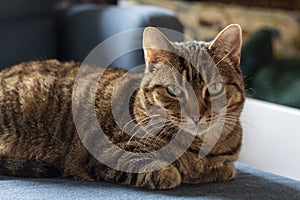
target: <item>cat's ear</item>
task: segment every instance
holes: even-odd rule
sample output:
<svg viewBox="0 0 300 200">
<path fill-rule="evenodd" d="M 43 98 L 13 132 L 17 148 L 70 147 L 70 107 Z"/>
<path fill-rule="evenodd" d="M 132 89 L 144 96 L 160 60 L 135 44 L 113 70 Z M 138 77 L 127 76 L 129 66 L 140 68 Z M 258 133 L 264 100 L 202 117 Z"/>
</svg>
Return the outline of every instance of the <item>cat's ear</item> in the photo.
<svg viewBox="0 0 300 200">
<path fill-rule="evenodd" d="M 224 57 L 226 56 L 227 57 L 232 61 L 237 64 L 241 63 L 240 62 L 240 57 L 242 42 L 242 30 L 239 24 L 231 24 L 222 30 L 217 36 L 209 45 L 208 49 Z"/>
<path fill-rule="evenodd" d="M 153 27 L 148 27 L 144 30 L 143 39 L 143 46 L 145 58 L 146 66 L 146 72 L 150 72 L 154 70 L 154 65 L 158 62 L 159 62 L 160 58 L 164 58 L 170 55 L 170 53 L 174 51 L 174 48 L 171 41 L 160 31 L 157 29 Z"/>
</svg>

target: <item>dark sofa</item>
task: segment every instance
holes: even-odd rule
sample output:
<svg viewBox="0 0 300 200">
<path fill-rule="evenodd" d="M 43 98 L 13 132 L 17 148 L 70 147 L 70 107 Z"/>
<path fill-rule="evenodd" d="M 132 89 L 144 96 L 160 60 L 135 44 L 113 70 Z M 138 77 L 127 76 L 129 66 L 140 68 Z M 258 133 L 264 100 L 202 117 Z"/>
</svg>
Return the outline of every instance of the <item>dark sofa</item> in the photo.
<svg viewBox="0 0 300 200">
<path fill-rule="evenodd" d="M 32 60 L 36 60 L 56 58 L 62 60 L 67 60 L 83 61 L 90 51 L 100 43 L 111 36 L 124 31 L 151 26 L 161 27 L 181 32 L 183 31 L 183 27 L 173 13 L 165 9 L 149 6 L 141 6 L 121 7 L 114 5 L 97 5 L 89 4 L 64 7 L 54 0 L 4 0 L 0 2 L 0 70 L 20 62 Z M 121 57 L 111 65 L 117 67 L 128 69 L 144 63 L 142 48 L 129 54 Z M 115 47 L 121 45 L 125 46 L 134 43 L 142 44 L 142 36 L 138 38 L 134 38 L 114 44 L 107 48 L 107 52 L 113 51 Z"/>
</svg>

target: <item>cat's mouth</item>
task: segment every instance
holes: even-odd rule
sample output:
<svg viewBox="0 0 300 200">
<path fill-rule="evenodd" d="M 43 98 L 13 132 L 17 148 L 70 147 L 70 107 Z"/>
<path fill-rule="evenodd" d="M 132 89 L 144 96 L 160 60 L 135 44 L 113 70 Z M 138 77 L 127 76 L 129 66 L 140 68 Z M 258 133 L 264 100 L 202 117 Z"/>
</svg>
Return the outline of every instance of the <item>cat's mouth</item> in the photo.
<svg viewBox="0 0 300 200">
<path fill-rule="evenodd" d="M 207 131 L 208 127 L 209 127 L 207 123 L 203 122 L 201 122 L 201 119 L 198 123 L 190 122 L 185 122 L 183 123 L 181 128 L 187 132 L 195 136 L 199 136 L 203 134 Z"/>
<path fill-rule="evenodd" d="M 182 129 L 189 133 L 195 136 L 200 136 L 207 132 L 208 126 L 204 125 L 188 125 L 181 127 L 184 128 Z"/>
<path fill-rule="evenodd" d="M 215 129 L 222 126 L 222 120 L 218 119 L 214 120 L 214 121 L 206 119 L 207 118 L 201 118 L 196 124 L 196 122 L 192 120 L 183 120 L 181 124 L 181 128 L 185 131 L 195 136 L 200 136 L 210 131 L 211 130 L 217 130 Z M 222 131 L 222 129 L 219 130 Z"/>
</svg>

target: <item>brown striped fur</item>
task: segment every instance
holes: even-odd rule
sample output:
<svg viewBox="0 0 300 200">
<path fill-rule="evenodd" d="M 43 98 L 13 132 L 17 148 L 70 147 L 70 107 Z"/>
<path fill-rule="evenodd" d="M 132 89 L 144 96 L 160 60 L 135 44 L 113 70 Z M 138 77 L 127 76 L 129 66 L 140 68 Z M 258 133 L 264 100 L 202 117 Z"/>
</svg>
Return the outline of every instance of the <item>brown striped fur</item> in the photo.
<svg viewBox="0 0 300 200">
<path fill-rule="evenodd" d="M 239 60 L 241 44 L 241 29 L 237 24 L 226 27 L 211 43 L 201 42 L 172 43 L 155 28 L 147 28 L 144 33 L 144 44 L 146 67 L 145 74 L 128 73 L 124 70 L 112 68 L 107 68 L 99 81 L 96 92 L 95 109 L 98 121 L 107 137 L 117 146 L 129 152 L 143 153 L 158 150 L 169 143 L 182 122 L 191 124 L 191 120 L 201 121 L 194 126 L 202 128 L 201 134 L 188 127 L 183 132 L 178 143 L 179 147 L 191 135 L 195 137 L 187 150 L 175 161 L 161 169 L 150 172 L 132 173 L 114 169 L 100 162 L 84 147 L 74 125 L 72 110 L 72 90 L 76 74 L 80 67 L 80 63 L 72 62 L 60 62 L 56 60 L 50 60 L 22 63 L 0 72 L 0 174 L 17 176 L 44 177 L 61 176 L 84 180 L 106 181 L 152 189 L 168 189 L 173 188 L 183 183 L 195 184 L 232 179 L 235 175 L 235 170 L 233 162 L 238 156 L 241 146 L 242 132 L 239 119 L 245 98 L 243 80 L 239 65 Z M 168 126 L 156 132 L 151 129 L 145 129 L 146 134 L 152 131 L 150 135 L 144 138 L 132 137 L 116 125 L 111 110 L 111 99 L 114 88 L 129 85 L 135 87 L 137 83 L 139 88 L 133 95 L 130 102 L 131 115 L 141 127 L 146 126 L 153 118 L 149 113 L 149 108 L 158 107 L 166 112 Z M 211 101 L 227 100 L 226 106 L 219 109 L 215 116 L 225 115 L 225 124 L 217 143 L 204 158 L 199 157 L 201 147 L 205 136 L 210 140 L 211 135 L 205 130 L 212 114 Z M 207 86 L 214 82 L 216 74 L 211 68 L 212 63 L 208 56 L 212 58 L 224 82 L 224 91 L 216 96 L 209 95 Z M 129 168 L 138 166 L 131 164 L 140 162 L 135 160 L 134 153 L 126 157 L 111 151 L 111 149 L 103 147 L 101 151 L 110 155 L 108 159 L 114 159 L 121 165 L 127 162 Z M 171 96 L 165 87 L 171 83 L 179 86 L 185 95 L 178 97 Z M 163 165 L 164 161 L 155 160 L 148 163 L 148 168 Z M 188 83 L 193 89 L 196 99 L 189 98 L 189 90 L 185 87 Z M 118 94 L 121 102 L 125 90 L 121 88 Z M 87 115 L 83 123 L 88 127 L 90 121 Z M 173 75 L 174 70 L 184 77 L 178 77 Z M 83 87 L 82 96 L 89 95 Z M 121 81 L 123 74 L 128 74 L 127 78 Z M 124 105 L 118 104 L 115 109 L 120 109 Z M 160 47 L 171 51 L 155 49 Z M 199 112 L 195 112 L 195 106 L 199 108 Z M 155 85 L 153 80 L 161 82 Z M 180 108 L 179 103 L 185 106 Z"/>
</svg>

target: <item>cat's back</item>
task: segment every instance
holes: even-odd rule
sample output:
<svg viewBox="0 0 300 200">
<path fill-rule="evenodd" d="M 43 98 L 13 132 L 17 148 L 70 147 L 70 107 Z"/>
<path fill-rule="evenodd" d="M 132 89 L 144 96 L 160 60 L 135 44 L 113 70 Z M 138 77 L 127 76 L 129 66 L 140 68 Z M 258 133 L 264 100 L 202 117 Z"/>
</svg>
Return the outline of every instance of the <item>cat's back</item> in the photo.
<svg viewBox="0 0 300 200">
<path fill-rule="evenodd" d="M 76 74 L 80 66 L 80 63 L 72 62 L 60 62 L 56 60 L 46 60 L 42 61 L 37 61 L 22 63 L 6 69 L 0 72 L 0 143 L 3 147 L 3 151 L 0 151 L 0 155 L 25 157 L 30 155 L 35 156 L 44 154 L 46 152 L 39 151 L 42 147 L 51 144 L 55 146 L 57 139 L 53 140 L 52 137 L 60 138 L 62 137 L 66 139 L 73 135 L 62 134 L 62 130 L 71 128 L 73 126 L 66 121 L 71 121 L 70 108 L 72 88 Z M 29 146 L 36 146 L 37 152 L 27 150 Z"/>
<path fill-rule="evenodd" d="M 44 60 L 42 61 L 24 62 L 6 69 L 0 72 L 0 78 L 1 86 L 11 86 L 17 84 L 21 84 L 30 81 L 35 82 L 46 81 L 50 81 L 54 79 L 60 79 L 65 78 L 64 80 L 65 82 L 69 80 L 73 79 L 80 66 L 80 63 L 74 62 L 61 62 L 57 60 Z"/>
<path fill-rule="evenodd" d="M 83 70 L 79 71 L 82 64 L 78 62 L 61 62 L 57 60 L 43 60 L 23 63 L 13 66 L 0 72 L 0 148 L 0 156 L 15 157 L 45 157 L 45 155 L 49 155 L 51 162 L 61 156 L 55 156 L 67 151 L 68 146 L 77 138 L 72 113 L 72 95 L 77 72 L 87 74 L 87 78 L 97 76 L 88 69 L 95 69 L 95 66 L 86 67 L 87 71 Z M 103 88 L 109 88 L 108 85 L 116 82 L 116 78 L 122 76 L 125 72 L 124 70 L 112 68 L 108 68 L 101 84 Z M 104 96 L 111 91 L 105 89 L 101 94 Z M 106 68 L 97 67 L 97 69 L 104 70 Z M 28 148 L 33 146 L 36 148 Z"/>
<path fill-rule="evenodd" d="M 56 60 L 45 60 L 39 61 L 25 62 L 11 67 L 0 72 L 0 110 L 3 111 L 9 109 L 13 109 L 11 113 L 23 113 L 30 112 L 37 113 L 47 107 L 44 106 L 49 106 L 56 103 L 64 103 L 57 101 L 68 100 L 70 97 L 72 88 L 76 74 L 80 66 L 80 63 L 72 62 L 60 62 Z M 41 109 L 43 105 L 45 108 Z"/>
</svg>

